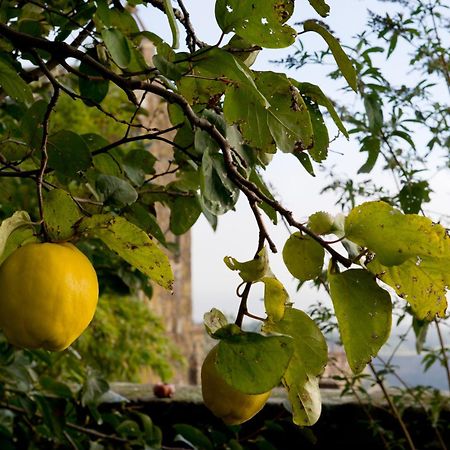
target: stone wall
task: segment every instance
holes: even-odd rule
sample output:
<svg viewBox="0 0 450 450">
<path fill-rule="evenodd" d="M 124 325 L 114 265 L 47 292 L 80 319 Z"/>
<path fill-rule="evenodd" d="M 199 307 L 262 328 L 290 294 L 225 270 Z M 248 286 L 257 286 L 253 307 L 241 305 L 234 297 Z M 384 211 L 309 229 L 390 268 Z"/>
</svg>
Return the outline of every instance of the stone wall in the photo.
<svg viewBox="0 0 450 450">
<path fill-rule="evenodd" d="M 175 364 L 176 372 L 172 382 L 179 384 L 195 384 L 199 382 L 199 369 L 204 356 L 205 336 L 204 327 L 192 322 L 191 249 L 191 236 L 189 232 L 181 236 L 175 236 L 169 230 L 170 210 L 158 203 L 156 207 L 157 220 L 168 242 L 176 244 L 177 250 L 173 253 L 167 252 L 170 259 L 174 275 L 174 284 L 173 293 L 168 292 L 153 283 L 154 292 L 150 304 L 152 311 L 162 318 L 168 335 L 172 340 L 185 360 L 185 365 Z M 167 111 L 167 104 L 160 98 L 151 94 L 147 94 L 143 103 L 144 108 L 148 111 L 148 116 L 141 116 L 141 122 L 148 128 L 166 129 L 171 127 Z M 173 151 L 171 146 L 167 143 L 155 140 L 151 143 L 150 151 L 157 159 L 155 165 L 156 173 L 164 173 L 172 168 Z M 174 180 L 174 174 L 167 174 L 154 180 L 156 184 L 164 185 Z M 148 44 L 145 50 L 146 60 L 150 61 L 154 50 L 152 45 Z M 151 373 L 145 372 L 143 382 L 156 381 Z M 164 135 L 164 137 L 170 140 L 175 136 L 175 130 Z"/>
</svg>

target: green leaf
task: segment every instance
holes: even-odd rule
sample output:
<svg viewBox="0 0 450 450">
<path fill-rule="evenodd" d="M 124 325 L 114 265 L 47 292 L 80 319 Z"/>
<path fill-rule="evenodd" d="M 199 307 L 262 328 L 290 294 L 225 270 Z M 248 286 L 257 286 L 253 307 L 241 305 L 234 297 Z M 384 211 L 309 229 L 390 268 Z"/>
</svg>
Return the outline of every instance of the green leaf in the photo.
<svg viewBox="0 0 450 450">
<path fill-rule="evenodd" d="M 264 277 L 261 281 L 265 284 L 264 295 L 264 304 L 266 313 L 270 321 L 276 322 L 282 319 L 284 315 L 287 301 L 289 300 L 289 296 L 282 283 L 277 279 L 273 277 Z"/>
<path fill-rule="evenodd" d="M 346 54 L 342 49 L 337 39 L 325 28 L 317 22 L 313 20 L 308 20 L 304 22 L 304 31 L 312 31 L 318 33 L 327 43 L 331 51 L 342 74 L 347 81 L 350 87 L 356 92 L 357 90 L 357 79 L 355 70 L 350 60 Z"/>
<path fill-rule="evenodd" d="M 329 143 L 329 134 L 322 115 L 317 104 L 313 102 L 307 97 L 305 97 L 305 101 L 309 114 L 311 122 L 313 134 L 313 143 L 308 152 L 311 157 L 317 162 L 321 162 L 327 158 Z"/>
<path fill-rule="evenodd" d="M 237 202 L 240 191 L 228 176 L 222 154 L 213 152 L 210 147 L 205 147 L 202 160 L 200 185 L 202 198 L 203 203 L 207 210 L 216 215 L 223 214 L 233 208 Z M 199 130 L 195 133 L 205 133 Z"/>
<path fill-rule="evenodd" d="M 189 76 L 185 76 L 177 83 L 180 93 L 186 97 L 186 99 L 192 103 L 204 103 L 210 105 L 215 98 L 219 99 L 229 85 L 236 86 L 245 89 L 246 95 L 254 97 L 256 101 L 265 107 L 269 106 L 267 100 L 259 91 L 254 83 L 252 71 L 243 63 L 237 58 L 225 50 L 213 47 L 208 49 L 208 52 L 204 49 L 191 59 L 191 66 Z"/>
<path fill-rule="evenodd" d="M 382 105 L 381 100 L 378 94 L 374 92 L 372 92 L 363 96 L 364 101 L 364 105 L 368 121 L 368 126 L 372 133 L 376 134 L 380 132 L 383 126 L 384 121 L 383 116 Z"/>
<path fill-rule="evenodd" d="M 174 424 L 173 428 L 177 435 L 174 440 L 177 441 L 183 440 L 182 441 L 188 444 L 195 449 L 209 450 L 213 450 L 214 446 L 208 437 L 199 429 L 188 424 Z M 180 439 L 181 436 L 184 439 Z"/>
<path fill-rule="evenodd" d="M 97 178 L 95 183 L 96 189 L 101 195 L 101 198 L 103 202 L 112 204 L 118 206 L 130 205 L 136 201 L 138 197 L 138 194 L 131 184 L 120 178 L 108 175 L 100 174 Z"/>
<path fill-rule="evenodd" d="M 286 75 L 273 72 L 258 72 L 256 75 L 256 85 L 269 102 L 270 106 L 267 111 L 267 124 L 278 148 L 285 152 L 292 152 L 295 150 L 302 150 L 310 148 L 313 142 L 313 131 L 311 121 L 308 110 L 302 97 L 297 89 L 291 84 Z"/>
<path fill-rule="evenodd" d="M 35 394 L 34 399 L 37 405 L 39 411 L 42 417 L 43 423 L 48 429 L 52 438 L 57 438 L 61 441 L 63 438 L 63 430 L 65 423 L 65 418 L 64 411 L 66 402 L 60 399 L 49 398 L 39 394 Z"/>
<path fill-rule="evenodd" d="M 291 274 L 296 278 L 302 281 L 313 279 L 319 276 L 322 272 L 324 257 L 324 249 L 320 244 L 308 236 L 303 235 L 299 232 L 296 232 L 289 237 L 284 246 L 282 254 L 285 265 Z"/>
<path fill-rule="evenodd" d="M 375 136 L 370 135 L 363 138 L 361 142 L 362 144 L 360 151 L 363 152 L 365 151 L 369 153 L 366 162 L 360 168 L 357 173 L 368 173 L 372 170 L 375 165 L 379 155 L 381 147 L 381 142 L 379 138 Z"/>
<path fill-rule="evenodd" d="M 271 154 L 275 151 L 274 140 L 267 125 L 267 110 L 259 101 L 255 96 L 246 94 L 245 89 L 239 86 L 231 85 L 226 91 L 224 105 L 224 115 L 228 123 L 233 124 L 238 124 L 244 140 L 254 148 L 263 150 Z"/>
<path fill-rule="evenodd" d="M 5 60 L 0 59 L 0 86 L 4 89 L 5 93 L 11 97 L 19 102 L 24 103 L 32 103 L 33 99 L 32 91 L 26 82 L 18 75 L 16 70 L 4 61 Z"/>
<path fill-rule="evenodd" d="M 109 89 L 109 80 L 103 79 L 87 79 L 80 76 L 78 78 L 78 87 L 84 103 L 88 106 L 94 106 L 94 103 L 100 104 L 107 96 Z M 80 62 L 79 71 L 84 74 L 91 77 L 98 77 L 103 78 L 99 72 L 98 72 L 85 62 Z M 91 52 L 90 56 L 92 56 L 96 59 L 96 52 Z"/>
<path fill-rule="evenodd" d="M 407 260 L 400 265 L 388 267 L 380 263 L 379 258 L 376 258 L 366 266 L 373 273 L 382 281 L 392 287 L 398 295 L 409 303 L 416 318 L 420 320 L 433 320 L 436 316 L 445 317 L 445 311 L 447 306 L 446 293 L 446 286 L 449 286 L 450 278 L 450 259 L 442 260 L 439 258 L 412 258 Z"/>
<path fill-rule="evenodd" d="M 257 45 L 268 48 L 283 48 L 292 45 L 295 41 L 296 35 L 296 31 L 285 23 L 292 15 L 294 8 L 294 0 L 268 0 L 256 2 L 243 2 L 239 0 L 217 0 L 215 8 L 216 19 L 220 27 L 224 33 L 234 32 L 241 37 Z"/>
<path fill-rule="evenodd" d="M 427 181 L 420 181 L 418 182 L 412 182 L 405 184 L 399 193 L 398 197 L 402 208 L 405 213 L 410 214 L 415 214 L 419 213 L 422 207 L 422 203 L 426 203 L 430 201 L 430 195 L 431 190 Z"/>
<path fill-rule="evenodd" d="M 37 100 L 26 112 L 20 122 L 20 130 L 25 140 L 32 149 L 40 149 L 42 141 L 42 124 L 48 105 L 48 103 L 43 100 Z"/>
<path fill-rule="evenodd" d="M 220 329 L 228 325 L 228 321 L 226 317 L 220 310 L 214 308 L 208 312 L 204 314 L 204 322 L 205 328 L 209 335 L 212 336 Z"/>
<path fill-rule="evenodd" d="M 260 190 L 264 194 L 271 199 L 274 200 L 274 198 L 272 194 L 267 186 L 264 182 L 260 174 L 254 168 L 250 175 L 249 180 L 255 184 Z M 264 202 L 261 203 L 257 206 L 262 209 L 275 225 L 277 224 L 278 218 L 276 210 L 271 207 Z"/>
<path fill-rule="evenodd" d="M 319 14 L 323 17 L 327 17 L 330 11 L 330 7 L 326 4 L 324 0 L 308 0 L 311 5 L 316 11 Z"/>
<path fill-rule="evenodd" d="M 120 68 L 125 69 L 127 68 L 130 62 L 131 58 L 131 53 L 129 44 L 127 39 L 118 29 L 114 28 L 109 28 L 111 29 L 106 29 L 101 32 L 102 37 L 106 47 L 108 50 L 113 60 Z"/>
<path fill-rule="evenodd" d="M 44 375 L 40 377 L 39 382 L 44 392 L 44 393 L 67 399 L 72 399 L 73 395 L 71 390 L 67 384 L 63 383 L 52 378 Z"/>
<path fill-rule="evenodd" d="M 172 80 L 178 81 L 183 76 L 183 72 L 182 67 L 170 61 L 160 54 L 155 54 L 152 59 L 154 65 L 162 75 Z"/>
<path fill-rule="evenodd" d="M 355 374 L 359 374 L 377 353 L 389 337 L 392 319 L 392 305 L 389 294 L 385 290 L 378 286 L 373 276 L 364 269 L 353 269 L 337 274 L 329 273 L 330 290 L 341 337 L 350 367 Z"/>
<path fill-rule="evenodd" d="M 5 436 L 12 437 L 13 437 L 14 429 L 14 421 L 15 415 L 11 410 L 2 408 L 1 410 L 0 408 L 0 436 Z M 1 441 L 1 437 L 0 437 L 0 441 Z"/>
<path fill-rule="evenodd" d="M 219 373 L 228 384 L 246 394 L 258 394 L 266 392 L 278 385 L 287 368 L 293 352 L 293 342 L 289 336 L 264 336 L 260 334 L 247 332 L 221 340 L 218 346 L 216 366 Z"/>
<path fill-rule="evenodd" d="M 139 28 L 134 18 L 127 9 L 120 9 L 116 7 L 110 9 L 106 0 L 97 1 L 96 19 L 100 19 L 104 26 L 108 28 L 115 27 L 119 29 L 123 33 L 127 35 L 134 35 L 139 34 Z M 151 39 L 152 42 L 155 42 Z"/>
<path fill-rule="evenodd" d="M 258 253 L 258 257 L 249 261 L 243 262 L 238 262 L 235 258 L 228 256 L 224 257 L 224 261 L 228 268 L 232 270 L 239 270 L 239 274 L 242 279 L 246 282 L 254 282 L 260 280 L 270 271 L 269 266 L 269 262 L 267 252 L 265 247 Z"/>
<path fill-rule="evenodd" d="M 329 234 L 335 231 L 334 224 L 334 218 L 328 213 L 323 211 L 319 211 L 309 216 L 308 221 L 308 228 L 316 234 L 320 235 L 324 235 Z"/>
<path fill-rule="evenodd" d="M 134 267 L 146 275 L 151 279 L 166 289 L 171 290 L 173 282 L 173 274 L 168 258 L 150 238 L 146 233 L 133 224 L 121 217 L 116 216 L 112 214 L 99 214 L 88 218 L 84 218 L 80 224 L 79 230 L 87 234 L 92 237 L 100 239 L 112 250 Z"/>
<path fill-rule="evenodd" d="M 345 234 L 348 239 L 363 247 L 367 247 L 370 251 L 375 252 L 381 264 L 388 266 L 399 265 L 411 258 L 436 257 L 450 257 L 450 241 L 444 228 L 440 224 L 435 224 L 428 218 L 413 214 L 405 215 L 385 202 L 377 201 L 364 203 L 352 209 L 345 221 Z"/>
<path fill-rule="evenodd" d="M 412 322 L 413 329 L 416 339 L 416 348 L 417 354 L 421 353 L 425 344 L 428 330 L 431 322 L 419 320 L 414 316 Z"/>
<path fill-rule="evenodd" d="M 413 149 L 417 149 L 416 148 L 415 144 L 410 134 L 404 131 L 398 130 L 396 130 L 391 133 L 392 136 L 397 136 L 401 138 L 407 142 Z"/>
<path fill-rule="evenodd" d="M 201 208 L 199 203 L 197 197 L 186 197 L 180 196 L 173 201 L 170 208 L 171 209 L 170 220 L 170 230 L 176 235 L 181 235 L 185 233 L 194 225 L 201 213 Z"/>
<path fill-rule="evenodd" d="M 132 149 L 127 153 L 123 159 L 123 169 L 128 177 L 135 185 L 140 186 L 144 183 L 147 175 L 155 173 L 154 165 L 156 161 L 155 156 L 145 149 Z"/>
<path fill-rule="evenodd" d="M 302 311 L 291 308 L 287 308 L 283 319 L 275 323 L 268 323 L 264 325 L 263 331 L 279 333 L 293 337 L 294 351 L 288 367 L 281 381 L 287 390 L 289 400 L 292 406 L 294 423 L 301 426 L 313 425 L 319 419 L 321 411 L 321 403 L 318 377 L 323 371 L 328 361 L 327 346 L 325 339 L 315 322 Z"/>
<path fill-rule="evenodd" d="M 88 373 L 88 375 L 84 381 L 81 391 L 81 402 L 82 406 L 93 405 L 99 404 L 99 401 L 103 394 L 105 394 L 109 389 L 109 384 L 104 379 L 100 378 L 92 371 Z"/>
<path fill-rule="evenodd" d="M 73 226 L 81 217 L 79 209 L 69 193 L 60 189 L 54 189 L 47 192 L 44 197 L 44 219 L 47 231 L 51 239 L 56 242 L 70 239 L 73 235 L 75 230 L 74 230 Z"/>
<path fill-rule="evenodd" d="M 17 211 L 10 217 L 3 220 L 0 226 L 0 263 L 4 261 L 13 251 L 27 241 L 33 238 L 33 229 L 31 220 L 29 214 L 24 211 Z"/>
<path fill-rule="evenodd" d="M 48 149 L 49 166 L 62 174 L 70 177 L 75 175 L 80 171 L 84 171 L 90 167 L 92 163 L 91 155 L 88 146 L 81 136 L 69 130 L 62 130 L 49 136 L 47 149 Z"/>
<path fill-rule="evenodd" d="M 295 80 L 290 79 L 293 85 L 297 87 L 302 95 L 309 97 L 315 102 L 320 105 L 325 107 L 328 111 L 331 117 L 340 131 L 343 133 L 346 138 L 349 138 L 348 132 L 343 124 L 334 107 L 332 102 L 327 98 L 319 86 L 306 82 L 299 82 Z"/>
<path fill-rule="evenodd" d="M 311 176 L 315 177 L 315 174 L 310 157 L 309 156 L 306 152 L 294 152 L 293 154 L 299 161 L 303 167 Z"/>
<path fill-rule="evenodd" d="M 161 229 L 156 218 L 149 210 L 150 208 L 136 202 L 127 208 L 124 213 L 125 218 L 155 238 L 164 245 L 166 245 L 166 240 L 164 234 Z"/>
</svg>

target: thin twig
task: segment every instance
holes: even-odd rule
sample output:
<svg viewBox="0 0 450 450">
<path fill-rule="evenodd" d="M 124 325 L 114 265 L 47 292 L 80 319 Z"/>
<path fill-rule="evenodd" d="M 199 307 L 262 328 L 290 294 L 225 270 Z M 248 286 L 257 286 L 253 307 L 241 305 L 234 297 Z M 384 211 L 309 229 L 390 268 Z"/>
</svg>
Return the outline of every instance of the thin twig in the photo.
<svg viewBox="0 0 450 450">
<path fill-rule="evenodd" d="M 446 349 L 444 340 L 441 331 L 438 321 L 438 320 L 435 319 L 435 323 L 441 351 L 442 355 L 442 363 L 445 369 L 448 385 L 450 391 L 450 368 L 448 358 L 446 353 Z"/>
<path fill-rule="evenodd" d="M 47 149 L 50 117 L 59 97 L 60 90 L 59 85 L 49 71 L 38 54 L 37 52 L 33 52 L 33 56 L 37 59 L 39 65 L 53 86 L 53 93 L 45 113 L 42 124 L 42 139 L 40 149 L 41 158 L 39 171 L 38 172 L 36 182 L 38 201 L 40 218 L 42 222 L 42 231 L 47 241 L 49 238 L 44 217 L 43 187 L 44 179 L 48 162 L 48 153 Z"/>
<path fill-rule="evenodd" d="M 382 380 L 379 376 L 372 362 L 370 362 L 369 366 L 374 376 L 377 383 L 381 389 L 386 400 L 393 414 L 397 420 L 399 424 L 408 443 L 409 448 L 412 450 L 416 450 L 414 443 L 404 421 L 403 420 L 397 408 L 393 402 Z"/>
</svg>

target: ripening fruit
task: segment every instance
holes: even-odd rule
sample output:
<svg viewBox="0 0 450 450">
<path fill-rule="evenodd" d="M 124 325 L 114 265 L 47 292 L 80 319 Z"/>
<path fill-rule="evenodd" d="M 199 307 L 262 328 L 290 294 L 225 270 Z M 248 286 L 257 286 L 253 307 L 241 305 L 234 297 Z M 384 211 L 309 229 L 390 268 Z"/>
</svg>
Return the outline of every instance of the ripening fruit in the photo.
<svg viewBox="0 0 450 450">
<path fill-rule="evenodd" d="M 217 355 L 217 344 L 207 355 L 201 369 L 201 376 L 202 392 L 204 403 L 211 411 L 215 415 L 220 418 L 228 425 L 238 425 L 250 419 L 261 410 L 270 396 L 271 391 L 260 394 L 246 394 L 232 387 L 221 377 L 216 368 L 215 363 Z"/>
<path fill-rule="evenodd" d="M 288 238 L 284 246 L 282 254 L 286 266 L 290 273 L 296 278 L 302 281 L 310 280 L 316 278 L 321 274 L 324 260 L 324 251 L 323 247 L 309 236 L 303 235 L 299 232 L 296 232 Z"/>
<path fill-rule="evenodd" d="M 32 349 L 41 348 L 52 351 L 60 351 L 66 348 L 81 335 L 93 318 L 98 300 L 98 283 L 96 273 L 88 258 L 70 243 L 32 243 L 19 248 L 8 257 L 0 267 L 0 326 L 9 342 L 19 347 Z"/>
</svg>

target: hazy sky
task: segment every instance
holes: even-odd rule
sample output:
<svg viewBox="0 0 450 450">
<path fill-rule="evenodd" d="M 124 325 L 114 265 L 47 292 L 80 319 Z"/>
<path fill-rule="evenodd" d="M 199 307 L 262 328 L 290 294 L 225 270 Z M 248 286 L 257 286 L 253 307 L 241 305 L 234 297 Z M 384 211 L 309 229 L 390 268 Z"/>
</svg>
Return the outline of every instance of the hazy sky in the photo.
<svg viewBox="0 0 450 450">
<path fill-rule="evenodd" d="M 223 262 L 223 257 L 229 255 L 241 260 L 251 259 L 256 249 L 258 234 L 256 223 L 242 195 L 235 211 L 220 217 L 218 230 L 214 233 L 202 217 L 194 227 L 192 237 L 193 308 L 195 321 L 201 321 L 204 313 L 217 306 L 228 315 L 235 316 L 239 303 L 234 291 L 241 280 L 236 272 L 230 271 Z M 341 212 L 335 205 L 337 198 L 332 194 L 321 195 L 320 191 L 327 181 L 319 166 L 316 165 L 317 178 L 310 177 L 293 156 L 281 154 L 275 157 L 265 174 L 265 179 L 274 186 L 277 197 L 284 205 L 293 210 L 297 219 L 306 220 L 309 214 L 319 210 L 326 210 L 332 213 Z M 364 29 L 367 19 L 367 8 L 381 12 L 392 9 L 392 5 L 374 0 L 329 0 L 331 14 L 326 21 L 343 45 L 351 45 L 353 36 Z M 283 282 L 296 306 L 304 310 L 319 295 L 309 289 L 296 290 L 296 283 L 284 267 L 281 258 L 282 247 L 289 234 L 282 223 L 275 227 L 270 227 L 270 233 L 280 252 L 271 256 L 271 267 L 277 277 Z M 184 0 L 191 15 L 191 19 L 200 39 L 210 43 L 215 43 L 221 33 L 214 19 L 214 0 Z M 332 144 L 329 159 L 325 163 L 327 168 L 336 165 L 336 173 L 353 175 L 365 161 L 365 154 L 358 153 L 358 146 L 351 140 L 339 139 Z M 356 94 L 344 94 L 336 83 L 325 77 L 332 67 L 309 67 L 300 71 L 290 71 L 289 75 L 301 81 L 309 81 L 320 85 L 326 94 L 350 107 L 359 101 Z M 152 14 L 145 13 L 140 16 L 150 29 L 170 41 L 170 31 L 165 17 L 152 9 Z M 282 58 L 293 50 L 262 50 L 254 69 L 284 71 L 283 67 L 272 64 L 270 60 Z M 382 63 L 393 80 L 397 77 L 400 83 L 407 72 L 407 55 Z M 444 205 L 448 204 L 449 190 L 444 180 L 444 173 L 435 177 L 434 182 L 441 194 L 430 207 L 437 211 L 445 211 Z M 317 16 L 306 1 L 297 0 L 294 17 L 289 24 Z M 249 305 L 251 312 L 262 313 L 262 289 L 253 289 Z M 305 45 L 325 48 L 324 42 L 317 36 L 302 35 Z M 393 180 L 383 175 L 387 186 L 393 186 Z M 334 135 L 336 130 L 331 126 L 330 135 Z"/>
</svg>

